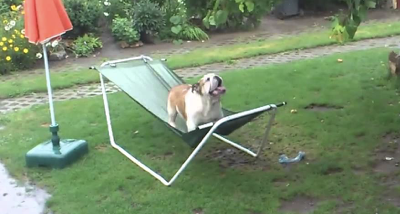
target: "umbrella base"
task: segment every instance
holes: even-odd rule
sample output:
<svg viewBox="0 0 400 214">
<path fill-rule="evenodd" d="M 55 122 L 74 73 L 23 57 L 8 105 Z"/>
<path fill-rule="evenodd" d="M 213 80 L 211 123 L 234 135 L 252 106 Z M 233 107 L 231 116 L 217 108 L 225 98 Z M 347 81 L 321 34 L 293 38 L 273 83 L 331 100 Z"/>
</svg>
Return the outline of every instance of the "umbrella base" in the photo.
<svg viewBox="0 0 400 214">
<path fill-rule="evenodd" d="M 29 167 L 46 167 L 57 168 L 61 169 L 74 162 L 84 155 L 88 153 L 88 144 L 85 140 L 67 139 L 60 141 L 60 147 L 53 147 L 51 140 L 45 142 L 38 145 L 26 153 L 26 165 Z"/>
</svg>

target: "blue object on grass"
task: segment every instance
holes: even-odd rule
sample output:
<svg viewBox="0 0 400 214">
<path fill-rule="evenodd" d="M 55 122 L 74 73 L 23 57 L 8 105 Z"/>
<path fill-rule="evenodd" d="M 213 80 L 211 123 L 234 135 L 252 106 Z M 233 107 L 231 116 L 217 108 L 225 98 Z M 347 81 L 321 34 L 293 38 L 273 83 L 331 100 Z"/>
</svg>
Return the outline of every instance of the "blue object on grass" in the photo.
<svg viewBox="0 0 400 214">
<path fill-rule="evenodd" d="M 291 159 L 289 158 L 285 155 L 280 155 L 279 160 L 280 163 L 292 163 L 301 161 L 304 157 L 305 156 L 305 152 L 300 151 L 297 156 L 297 157 Z"/>
</svg>

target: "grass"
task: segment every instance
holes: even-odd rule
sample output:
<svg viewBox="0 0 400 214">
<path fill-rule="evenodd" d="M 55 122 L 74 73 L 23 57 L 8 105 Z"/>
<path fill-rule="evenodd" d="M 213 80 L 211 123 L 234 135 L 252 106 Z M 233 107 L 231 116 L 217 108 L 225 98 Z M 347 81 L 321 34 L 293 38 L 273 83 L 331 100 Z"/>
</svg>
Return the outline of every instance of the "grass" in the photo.
<svg viewBox="0 0 400 214">
<path fill-rule="evenodd" d="M 43 71 L 43 75 L 27 76 L 28 77 L 21 76 L 21 78 L 5 81 L 0 84 L 0 99 L 25 95 L 31 93 L 39 92 L 43 92 L 47 91 L 46 82 L 45 76 Z M 86 84 L 96 82 L 98 82 L 99 77 L 98 73 L 92 70 L 86 69 L 80 69 L 79 71 L 69 72 L 61 72 L 51 73 L 51 83 L 53 89 L 59 89 L 68 88 L 78 84 Z"/>
<path fill-rule="evenodd" d="M 231 45 L 219 48 L 199 49 L 186 54 L 179 54 L 171 56 L 166 63 L 173 69 L 202 65 L 219 62 L 231 62 L 232 60 L 260 55 L 277 53 L 291 50 L 309 48 L 325 45 L 335 44 L 334 40 L 329 39 L 329 31 L 325 30 L 323 31 L 300 34 L 296 36 L 290 36 L 280 39 L 265 40 L 243 44 Z M 22 78 L 15 80 L 3 82 L 0 86 L 0 98 L 4 98 L 24 95 L 33 92 L 46 92 L 44 75 L 41 77 L 34 78 L 28 77 Z M 52 86 L 57 89 L 72 87 L 77 84 L 82 84 L 100 81 L 96 72 L 91 70 L 83 69 L 77 74 L 71 74 L 53 73 L 52 76 Z M 355 41 L 365 39 L 389 36 L 400 34 L 400 22 L 390 22 L 388 23 L 381 23 L 362 25 L 356 34 Z"/>
<path fill-rule="evenodd" d="M 222 103 L 225 107 L 235 110 L 243 110 L 267 104 L 288 101 L 289 105 L 279 110 L 271 137 L 271 143 L 257 163 L 243 163 L 228 167 L 219 166 L 225 161 L 215 158 L 215 151 L 231 147 L 214 140 L 210 141 L 171 188 L 165 187 L 109 146 L 103 107 L 101 97 L 83 99 L 56 103 L 56 111 L 62 137 L 89 140 L 90 153 L 72 166 L 62 170 L 28 169 L 24 167 L 24 155 L 30 148 L 49 138 L 48 127 L 41 125 L 49 122 L 47 107 L 43 105 L 1 116 L 0 123 L 6 128 L 0 132 L 0 159 L 15 177 L 22 179 L 29 177 L 38 185 L 46 188 L 53 196 L 46 205 L 56 214 L 73 214 L 104 213 L 122 214 L 129 213 L 151 214 L 158 213 L 191 213 L 200 210 L 208 214 L 262 213 L 287 214 L 279 209 L 283 201 L 304 197 L 313 198 L 319 202 L 315 204 L 315 213 L 324 214 L 339 213 L 338 208 L 345 213 L 367 214 L 373 210 L 382 214 L 399 213 L 400 209 L 385 201 L 384 194 L 389 189 L 381 185 L 385 176 L 398 181 L 397 172 L 384 175 L 374 172 L 373 168 L 375 148 L 388 145 L 382 141 L 382 136 L 389 132 L 398 133 L 400 121 L 398 109 L 400 99 L 392 82 L 385 80 L 386 68 L 382 63 L 386 58 L 388 49 L 373 49 L 272 66 L 222 73 L 228 92 Z M 116 93 L 109 96 L 115 136 L 118 143 L 147 164 L 169 178 L 192 151 L 164 126 L 122 93 Z M 260 139 L 268 114 L 232 134 L 231 139 L 252 146 Z M 282 167 L 277 160 L 281 152 L 293 157 L 300 150 L 305 151 L 307 159 L 289 167 Z M 327 111 L 312 111 L 303 109 L 311 103 L 335 105 L 344 108 Z M 238 153 L 228 158 L 252 160 Z M 337 63 L 336 58 L 344 58 L 344 63 Z M 296 114 L 289 113 L 291 109 L 298 109 Z M 399 146 L 391 144 L 390 148 L 395 149 Z M 398 190 L 395 197 L 400 197 Z"/>
</svg>

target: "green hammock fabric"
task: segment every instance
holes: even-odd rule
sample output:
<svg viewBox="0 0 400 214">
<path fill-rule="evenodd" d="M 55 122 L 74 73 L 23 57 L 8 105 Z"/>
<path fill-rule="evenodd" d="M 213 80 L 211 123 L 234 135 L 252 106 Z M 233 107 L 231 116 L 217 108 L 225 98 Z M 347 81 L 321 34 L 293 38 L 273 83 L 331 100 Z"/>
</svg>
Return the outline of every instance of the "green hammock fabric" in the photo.
<svg viewBox="0 0 400 214">
<path fill-rule="evenodd" d="M 149 112 L 162 121 L 186 142 L 189 146 L 194 147 L 199 143 L 211 128 L 197 129 L 188 133 L 184 121 L 179 115 L 176 120 L 177 128 L 173 128 L 168 124 L 167 101 L 168 93 L 171 87 L 184 83 L 184 81 L 172 71 L 160 60 L 147 61 L 139 60 L 132 60 L 134 61 L 121 62 L 114 65 L 107 65 L 97 69 L 99 72 L 109 80 L 114 83 L 124 92 Z M 241 127 L 264 112 L 259 112 L 254 114 L 253 114 L 229 121 L 221 125 L 215 132 L 221 135 L 228 135 L 237 129 Z M 224 116 L 227 116 L 236 113 L 223 108 Z"/>
</svg>

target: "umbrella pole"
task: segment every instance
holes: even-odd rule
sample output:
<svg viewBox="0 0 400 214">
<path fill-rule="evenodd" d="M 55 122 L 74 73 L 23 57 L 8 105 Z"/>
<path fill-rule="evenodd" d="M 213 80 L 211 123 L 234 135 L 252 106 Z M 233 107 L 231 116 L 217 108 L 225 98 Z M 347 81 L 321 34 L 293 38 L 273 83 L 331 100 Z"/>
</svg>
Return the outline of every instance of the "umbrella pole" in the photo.
<svg viewBox="0 0 400 214">
<path fill-rule="evenodd" d="M 43 51 L 45 70 L 47 87 L 48 93 L 49 105 L 51 120 L 50 131 L 52 134 L 52 138 L 51 140 L 53 145 L 53 149 L 59 149 L 60 145 L 60 139 L 58 135 L 59 128 L 58 124 L 56 124 L 54 108 L 53 103 L 52 90 L 51 86 L 50 73 L 49 69 L 47 52 L 45 43 L 43 43 L 42 48 L 43 46 Z"/>
</svg>

